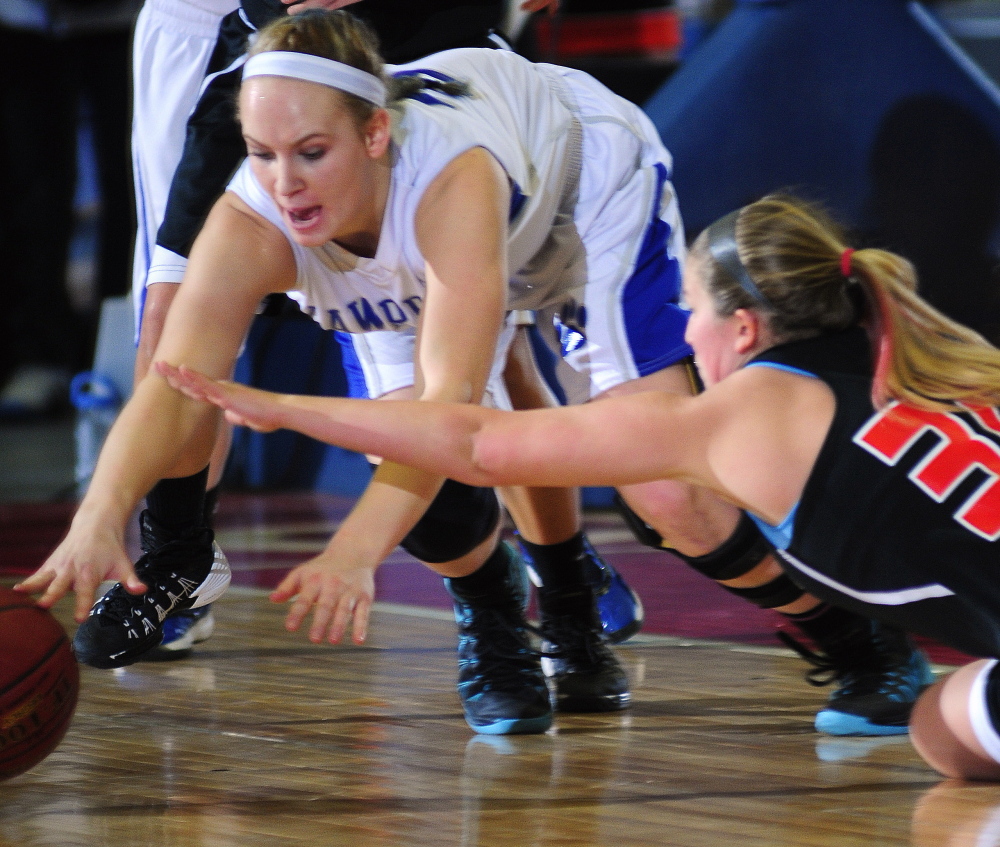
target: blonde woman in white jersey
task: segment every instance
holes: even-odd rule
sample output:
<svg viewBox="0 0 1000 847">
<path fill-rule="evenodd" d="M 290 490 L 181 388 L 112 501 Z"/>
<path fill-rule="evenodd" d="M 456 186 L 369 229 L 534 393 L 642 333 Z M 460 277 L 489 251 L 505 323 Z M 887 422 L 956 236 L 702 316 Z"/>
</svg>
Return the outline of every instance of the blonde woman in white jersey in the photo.
<svg viewBox="0 0 1000 847">
<path fill-rule="evenodd" d="M 397 70 L 390 91 L 366 30 L 346 12 L 308 13 L 274 23 L 261 33 L 245 71 L 239 106 L 250 157 L 210 216 L 193 249 L 184 283 L 174 300 L 156 356 L 220 378 L 229 376 L 259 301 L 270 292 L 285 291 L 324 327 L 356 333 L 395 328 L 397 341 L 373 346 L 368 373 L 412 384 L 386 396 L 505 405 L 499 374 L 505 359 L 509 309 L 535 309 L 569 367 L 566 391 L 575 403 L 651 388 L 690 393 L 685 313 L 678 305 L 683 234 L 669 177 L 669 157 L 644 114 L 581 73 L 532 63 L 504 51 L 457 50 Z M 511 553 L 499 541 L 496 495 L 385 461 L 323 555 L 294 569 L 271 596 L 274 601 L 293 600 L 286 627 L 296 631 L 311 611 L 310 640 L 338 642 L 350 627 L 357 642 L 365 639 L 377 565 L 400 543 L 447 579 L 460 627 L 459 690 L 470 726 L 486 733 L 543 732 L 553 720 L 545 679 L 524 638 L 523 587 L 516 582 Z M 137 502 L 159 478 L 191 475 L 206 467 L 219 420 L 217 414 L 178 395 L 155 373 L 144 379 L 113 430 L 67 538 L 21 589 L 43 593 L 45 606 L 72 588 L 77 592 L 77 618 L 83 620 L 99 581 L 109 575 L 122 581 L 97 604 L 74 641 L 84 662 L 106 654 L 113 662 L 146 649 L 164 612 L 213 601 L 226 586 L 207 559 L 137 576 L 123 548 L 124 526 Z M 663 481 L 620 489 L 635 511 L 692 563 L 785 612 L 809 612 L 819 603 L 791 586 L 734 508 L 676 482 Z M 541 595 L 543 638 L 552 647 L 557 707 L 569 710 L 618 709 L 628 704 L 628 680 L 599 635 L 580 645 L 565 642 L 594 629 L 593 593 L 578 575 L 568 574 Z"/>
<path fill-rule="evenodd" d="M 136 383 L 145 375 L 173 297 L 183 277 L 186 257 L 206 215 L 246 153 L 234 109 L 248 38 L 270 21 L 311 8 L 337 9 L 348 6 L 375 28 L 382 49 L 398 63 L 411 62 L 430 53 L 461 46 L 493 46 L 503 42 L 489 27 L 501 19 L 503 3 L 496 0 L 427 0 L 406 6 L 391 0 L 241 0 L 238 10 L 222 18 L 215 41 L 207 36 L 231 0 L 203 6 L 183 0 L 148 0 L 135 33 L 133 158 L 136 173 L 137 231 L 133 292 L 136 318 Z M 520 491 L 506 490 L 505 501 L 519 529 L 519 546 L 537 575 L 583 556 L 589 559 L 590 578 L 597 590 L 602 627 L 609 640 L 623 640 L 642 627 L 642 603 L 617 572 L 595 552 L 580 528 L 576 492 L 552 490 L 524 492 L 524 502 L 511 501 Z M 211 528 L 229 441 L 229 429 L 221 430 L 207 480 L 202 475 L 161 480 L 148 494 L 138 521 L 145 566 L 155 567 L 160 548 L 166 547 L 174 559 L 182 555 L 174 542 L 202 525 Z M 142 657 L 153 660 L 182 658 L 213 633 L 212 604 L 173 612 L 164 622 L 162 643 Z M 525 391 L 545 388 L 527 358 L 529 347 L 522 338 L 512 349 L 512 357 L 528 371 L 518 382 L 517 402 L 544 402 L 548 398 L 525 396 Z M 557 6 L 557 0 L 529 0 L 519 5 L 523 14 Z M 381 380 L 370 386 L 360 378 L 351 384 L 354 396 L 374 396 Z M 194 538 L 187 555 L 196 556 L 214 542 L 205 535 Z M 354 349 L 347 343 L 344 353 L 354 362 Z"/>
</svg>

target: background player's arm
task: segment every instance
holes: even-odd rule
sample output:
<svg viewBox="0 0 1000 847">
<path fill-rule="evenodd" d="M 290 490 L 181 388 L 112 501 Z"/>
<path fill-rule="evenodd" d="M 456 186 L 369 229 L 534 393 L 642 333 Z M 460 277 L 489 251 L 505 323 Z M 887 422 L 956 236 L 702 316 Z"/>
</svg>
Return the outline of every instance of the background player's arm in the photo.
<svg viewBox="0 0 1000 847">
<path fill-rule="evenodd" d="M 225 186 L 246 152 L 234 106 L 240 83 L 241 69 L 222 72 L 245 53 L 247 36 L 252 32 L 237 11 L 223 17 L 208 71 L 209 77 L 187 122 L 181 156 L 171 182 L 163 217 L 157 232 L 153 265 L 148 271 L 135 366 L 136 384 L 145 376 L 162 332 L 167 313 L 183 276 L 183 270 L 195 239 L 213 205 L 224 192 Z"/>
</svg>

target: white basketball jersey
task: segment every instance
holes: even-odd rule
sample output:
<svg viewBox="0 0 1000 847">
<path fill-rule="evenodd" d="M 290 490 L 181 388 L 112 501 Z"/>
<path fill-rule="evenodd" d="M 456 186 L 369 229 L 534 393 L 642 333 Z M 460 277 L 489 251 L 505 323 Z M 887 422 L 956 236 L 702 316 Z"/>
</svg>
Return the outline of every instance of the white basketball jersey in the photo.
<svg viewBox="0 0 1000 847">
<path fill-rule="evenodd" d="M 392 74 L 422 73 L 435 78 L 455 79 L 469 84 L 472 96 L 453 96 L 427 89 L 393 107 L 393 164 L 390 190 L 376 256 L 362 259 L 331 242 L 315 249 L 296 244 L 283 224 L 278 209 L 257 182 L 245 161 L 228 188 L 287 235 L 297 262 L 297 282 L 290 295 L 325 328 L 355 333 L 415 326 L 425 294 L 425 266 L 414 231 L 415 214 L 426 189 L 448 163 L 474 146 L 488 149 L 508 174 L 513 194 L 508 241 L 509 309 L 538 309 L 558 300 L 561 293 L 585 283 L 586 262 L 580 260 L 586 221 L 594 219 L 598 203 L 621 187 L 623 176 L 653 161 L 670 162 L 649 121 L 637 107 L 618 97 L 585 74 L 555 66 L 531 63 L 511 52 L 485 49 L 462 49 L 436 54 L 409 65 L 391 67 Z M 590 168 L 581 191 L 581 166 L 587 133 L 604 124 L 620 133 L 624 127 L 631 142 L 615 162 L 603 161 Z M 577 201 L 591 197 L 592 215 Z M 648 210 L 637 210 L 642 223 Z"/>
</svg>

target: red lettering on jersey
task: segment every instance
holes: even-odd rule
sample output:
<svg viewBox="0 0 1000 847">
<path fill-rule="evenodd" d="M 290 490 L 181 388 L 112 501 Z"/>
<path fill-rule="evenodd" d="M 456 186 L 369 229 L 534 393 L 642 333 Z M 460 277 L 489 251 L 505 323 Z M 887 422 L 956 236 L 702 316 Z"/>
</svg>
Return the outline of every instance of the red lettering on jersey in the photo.
<svg viewBox="0 0 1000 847">
<path fill-rule="evenodd" d="M 978 433 L 957 415 L 923 410 L 895 403 L 874 416 L 854 437 L 854 442 L 889 465 L 896 465 L 922 435 L 931 430 L 938 436 L 938 444 L 909 472 L 909 478 L 939 503 L 943 501 L 976 467 L 986 472 L 987 478 L 965 501 L 955 513 L 955 519 L 972 531 L 990 540 L 1000 539 L 1000 445 Z M 967 409 L 988 430 L 1000 432 L 1000 418 L 996 409 L 985 407 Z"/>
<path fill-rule="evenodd" d="M 969 407 L 969 409 L 977 420 L 986 428 L 998 433 L 1000 433 L 1000 414 L 996 408 L 990 407 Z"/>
</svg>

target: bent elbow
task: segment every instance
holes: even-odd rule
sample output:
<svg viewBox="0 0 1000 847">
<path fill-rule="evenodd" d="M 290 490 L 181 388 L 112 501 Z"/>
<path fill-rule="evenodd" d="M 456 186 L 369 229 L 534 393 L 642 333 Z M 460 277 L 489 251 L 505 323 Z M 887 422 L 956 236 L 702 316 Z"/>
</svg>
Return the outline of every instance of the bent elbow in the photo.
<svg viewBox="0 0 1000 847">
<path fill-rule="evenodd" d="M 502 452 L 482 444 L 477 439 L 473 439 L 468 467 L 469 479 L 463 481 L 469 484 L 485 487 L 494 487 L 508 484 L 505 474 L 507 464 L 504 460 Z"/>
</svg>

